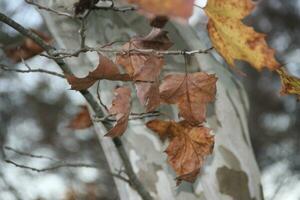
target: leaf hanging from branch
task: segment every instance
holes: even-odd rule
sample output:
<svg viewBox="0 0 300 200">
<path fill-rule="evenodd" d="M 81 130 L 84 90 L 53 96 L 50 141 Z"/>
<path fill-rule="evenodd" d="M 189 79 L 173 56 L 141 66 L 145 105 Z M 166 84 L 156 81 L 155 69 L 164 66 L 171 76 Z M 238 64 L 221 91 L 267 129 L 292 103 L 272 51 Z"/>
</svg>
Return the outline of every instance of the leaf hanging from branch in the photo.
<svg viewBox="0 0 300 200">
<path fill-rule="evenodd" d="M 206 104 L 214 100 L 216 92 L 216 83 L 217 79 L 214 75 L 210 75 L 203 72 L 198 72 L 190 74 L 179 73 L 175 73 L 167 75 L 160 86 L 160 97 L 164 103 L 173 104 L 177 104 L 179 108 L 181 116 L 190 123 L 194 125 L 198 125 L 204 122 L 206 115 Z"/>
<path fill-rule="evenodd" d="M 105 79 L 108 80 L 113 80 L 113 81 L 117 80 L 126 81 L 130 81 L 131 79 L 129 75 L 127 74 L 121 74 L 119 70 L 117 65 L 113 63 L 110 59 L 100 54 L 99 57 L 99 63 L 96 69 L 88 74 L 89 75 L 83 78 L 78 78 L 72 75 L 68 75 L 67 78 L 68 81 L 71 86 L 71 89 L 76 90 L 82 90 L 87 89 L 93 85 L 96 81 Z"/>
<path fill-rule="evenodd" d="M 169 138 L 170 142 L 165 152 L 168 154 L 168 162 L 172 167 L 175 171 L 178 177 L 176 178 L 179 185 L 182 180 L 189 182 L 194 182 L 199 174 L 204 161 L 205 157 L 212 153 L 214 144 L 214 136 L 210 135 L 210 129 L 203 127 L 197 127 L 191 126 L 187 121 L 176 122 L 172 121 L 152 120 L 147 123 L 147 127 L 159 134 L 160 137 L 164 137 Z"/>
<path fill-rule="evenodd" d="M 167 36 L 167 32 L 161 30 L 154 27 L 149 35 L 145 37 L 138 37 L 134 38 L 123 46 L 123 50 L 128 53 L 122 54 L 118 54 L 117 57 L 116 62 L 124 67 L 127 72 L 133 79 L 136 83 L 137 94 L 140 101 L 146 108 L 146 112 L 152 111 L 159 106 L 160 102 L 159 93 L 159 82 L 158 78 L 162 69 L 164 65 L 164 60 L 160 55 L 150 54 L 138 53 L 138 49 L 168 50 L 172 45 L 172 44 Z"/>
<path fill-rule="evenodd" d="M 194 1 L 196 0 L 144 0 L 127 0 L 128 3 L 136 4 L 137 5 L 148 15 L 165 16 L 179 18 L 187 19 L 192 15 L 193 11 Z"/>
<path fill-rule="evenodd" d="M 282 95 L 286 95 L 291 94 L 289 95 L 294 95 L 298 96 L 298 100 L 300 101 L 300 79 L 296 77 L 289 75 L 284 68 L 281 68 L 277 70 L 277 72 L 280 76 L 282 85 L 281 93 Z"/>
<path fill-rule="evenodd" d="M 208 32 L 214 47 L 231 66 L 234 66 L 234 60 L 241 60 L 249 62 L 254 67 L 259 70 L 266 67 L 272 70 L 278 68 L 279 64 L 274 57 L 274 50 L 269 48 L 265 40 L 265 35 L 254 31 L 254 29 L 243 24 L 242 19 L 249 15 L 254 7 L 252 0 L 209 0 L 206 6 L 204 9 L 209 18 L 208 27 Z"/>
<path fill-rule="evenodd" d="M 37 44 L 32 40 L 28 38 L 24 38 L 18 46 L 6 48 L 4 51 L 8 58 L 9 58 L 15 62 L 16 63 L 17 63 L 23 60 L 22 59 L 26 60 L 31 58 L 43 52 L 44 50 Z M 42 38 L 46 43 L 50 43 L 52 40 L 51 38 L 44 33 L 36 30 L 31 29 L 31 31 L 32 31 Z"/>
<path fill-rule="evenodd" d="M 120 87 L 116 89 L 115 90 L 115 97 L 113 101 L 112 100 L 112 105 L 109 110 L 110 114 L 115 116 L 117 122 L 115 125 L 105 136 L 113 137 L 117 137 L 122 135 L 126 130 L 128 125 L 128 123 L 131 107 L 131 90 L 127 87 Z"/>
<path fill-rule="evenodd" d="M 88 108 L 87 106 L 81 106 L 81 110 L 80 111 L 70 122 L 68 126 L 68 128 L 75 129 L 75 130 L 80 129 L 85 129 L 91 127 L 93 124 L 92 120 L 89 113 Z"/>
</svg>

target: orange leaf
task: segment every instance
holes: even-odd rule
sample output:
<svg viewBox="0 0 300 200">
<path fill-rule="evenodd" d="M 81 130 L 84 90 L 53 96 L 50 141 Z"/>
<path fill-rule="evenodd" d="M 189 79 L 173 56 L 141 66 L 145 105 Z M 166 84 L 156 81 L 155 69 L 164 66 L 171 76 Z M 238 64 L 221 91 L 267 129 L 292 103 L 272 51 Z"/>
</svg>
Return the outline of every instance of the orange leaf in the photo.
<svg viewBox="0 0 300 200">
<path fill-rule="evenodd" d="M 113 63 L 110 59 L 102 55 L 99 55 L 99 63 L 96 69 L 88 74 L 89 75 L 83 78 L 78 78 L 72 75 L 67 76 L 67 79 L 70 85 L 71 85 L 71 89 L 76 90 L 83 90 L 88 88 L 92 86 L 96 81 L 104 79 L 109 80 L 118 80 L 127 81 L 131 80 L 128 74 L 122 74 L 120 73 L 117 65 Z"/>
<path fill-rule="evenodd" d="M 128 3 L 136 4 L 137 5 L 144 11 L 148 14 L 153 15 L 161 16 L 176 17 L 187 19 L 192 15 L 193 11 L 194 1 L 196 0 L 145 0 L 127 0 Z"/>
<path fill-rule="evenodd" d="M 147 112 L 152 111 L 160 104 L 159 91 L 159 83 L 158 78 L 160 74 L 162 68 L 164 64 L 164 59 L 161 57 L 153 54 L 139 53 L 138 54 L 138 50 L 141 49 L 166 50 L 172 46 L 172 44 L 167 36 L 167 32 L 161 30 L 154 27 L 149 35 L 145 37 L 138 37 L 134 38 L 123 46 L 123 50 L 128 53 L 122 54 L 118 54 L 116 62 L 124 67 L 127 72 L 133 79 L 136 83 L 137 94 L 140 101 L 146 108 Z"/>
<path fill-rule="evenodd" d="M 213 75 L 209 75 L 203 72 L 198 72 L 190 74 L 176 73 L 167 75 L 160 86 L 160 97 L 164 103 L 173 104 L 177 104 L 179 108 L 181 116 L 185 119 L 190 123 L 196 125 L 203 123 L 206 117 L 206 104 L 214 100 L 216 92 L 216 84 L 217 78 Z"/>
<path fill-rule="evenodd" d="M 81 106 L 81 110 L 71 121 L 68 126 L 68 128 L 75 129 L 85 129 L 91 127 L 93 124 L 92 120 L 91 120 L 89 112 L 87 106 Z"/>
<path fill-rule="evenodd" d="M 207 6 L 204 9 L 209 18 L 208 27 L 208 32 L 214 47 L 231 66 L 234 66 L 234 60 L 241 60 L 249 62 L 254 67 L 260 71 L 263 67 L 267 67 L 272 70 L 278 68 L 279 64 L 274 57 L 274 50 L 269 48 L 265 40 L 265 35 L 254 31 L 254 29 L 243 24 L 242 19 L 249 15 L 254 7 L 252 0 L 208 0 Z"/>
<path fill-rule="evenodd" d="M 203 127 L 196 127 L 192 126 L 186 121 L 177 122 L 171 121 L 153 120 L 147 123 L 147 127 L 156 132 L 161 136 L 170 138 L 170 142 L 165 152 L 168 154 L 168 161 L 177 174 L 177 184 L 179 184 L 182 180 L 190 182 L 194 182 L 199 174 L 205 158 L 208 155 L 212 153 L 214 144 L 214 136 L 210 135 L 210 129 Z"/>
<path fill-rule="evenodd" d="M 28 38 L 24 38 L 18 46 L 14 47 L 10 47 L 5 49 L 4 51 L 6 55 L 16 63 L 17 63 L 23 60 L 22 59 L 26 60 L 31 58 L 43 52 L 44 50 L 37 44 L 32 40 Z M 52 39 L 48 36 L 42 32 L 38 31 L 32 29 L 31 31 L 32 31 L 42 38 L 45 42 L 49 43 Z"/>
<path fill-rule="evenodd" d="M 117 122 L 115 125 L 105 136 L 113 137 L 117 137 L 122 135 L 126 130 L 128 125 L 128 123 L 131 107 L 131 92 L 129 88 L 127 87 L 120 87 L 115 90 L 115 99 L 113 100 L 111 108 L 110 107 L 109 112 L 111 115 L 115 115 Z"/>
</svg>

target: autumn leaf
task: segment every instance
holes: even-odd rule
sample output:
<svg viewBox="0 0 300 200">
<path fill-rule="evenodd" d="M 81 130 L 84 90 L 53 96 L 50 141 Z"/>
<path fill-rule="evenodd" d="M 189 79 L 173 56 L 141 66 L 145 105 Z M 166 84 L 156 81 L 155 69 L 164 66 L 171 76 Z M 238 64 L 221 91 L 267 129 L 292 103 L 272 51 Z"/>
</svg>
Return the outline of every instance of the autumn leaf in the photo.
<svg viewBox="0 0 300 200">
<path fill-rule="evenodd" d="M 115 97 L 109 110 L 110 114 L 115 116 L 117 122 L 115 125 L 105 136 L 113 137 L 117 137 L 122 135 L 126 130 L 128 125 L 128 123 L 131 107 L 131 92 L 129 88 L 127 87 L 120 87 L 116 89 L 115 90 Z"/>
<path fill-rule="evenodd" d="M 210 75 L 201 71 L 196 73 L 189 74 L 179 73 L 175 73 L 167 75 L 160 86 L 160 97 L 164 103 L 171 104 L 177 104 L 179 108 L 181 116 L 190 123 L 196 125 L 203 123 L 206 117 L 206 104 L 214 100 L 216 92 L 216 83 L 217 79 L 214 75 Z"/>
<path fill-rule="evenodd" d="M 68 126 L 68 128 L 75 129 L 75 130 L 80 129 L 85 129 L 90 127 L 94 124 L 93 123 L 90 117 L 89 111 L 87 106 L 81 106 L 81 110 L 80 111 L 70 122 Z"/>
<path fill-rule="evenodd" d="M 289 75 L 284 68 L 279 68 L 281 69 L 276 70 L 277 72 L 280 76 L 282 85 L 281 94 L 284 95 L 291 94 L 289 95 L 294 95 L 298 96 L 298 100 L 300 101 L 300 79 L 296 77 Z"/>
<path fill-rule="evenodd" d="M 44 50 L 37 44 L 32 40 L 28 38 L 24 38 L 21 42 L 21 43 L 16 46 L 9 47 L 4 49 L 4 51 L 8 58 L 9 58 L 15 62 L 16 63 L 17 63 L 23 60 L 22 59 L 26 60 L 31 58 L 43 52 Z M 44 33 L 36 30 L 31 29 L 31 31 L 32 31 L 42 38 L 46 43 L 50 43 L 52 39 Z"/>
<path fill-rule="evenodd" d="M 127 0 L 128 3 L 136 4 L 137 5 L 145 12 L 149 15 L 154 16 L 152 15 L 160 16 L 164 16 L 180 18 L 187 19 L 192 15 L 193 11 L 194 1 L 196 0 L 144 0 Z"/>
<path fill-rule="evenodd" d="M 186 121 L 176 122 L 172 121 L 152 120 L 146 124 L 148 128 L 159 134 L 160 137 L 168 137 L 170 141 L 168 146 L 165 152 L 167 153 L 168 157 L 168 162 L 172 167 L 175 171 L 178 177 L 176 178 L 179 185 L 182 180 L 189 182 L 194 182 L 199 174 L 204 161 L 205 157 L 212 153 L 214 144 L 214 136 L 210 135 L 210 129 L 203 127 L 196 127 L 192 126 Z"/>
<path fill-rule="evenodd" d="M 257 32 L 252 28 L 245 25 L 241 20 L 251 13 L 254 7 L 252 0 L 208 0 L 207 6 L 204 9 L 209 18 L 208 27 L 208 32 L 214 47 L 231 66 L 234 66 L 234 60 L 241 60 L 249 62 L 254 67 L 258 70 L 261 70 L 264 66 L 272 70 L 278 68 L 279 64 L 274 57 L 274 50 L 269 48 L 265 40 L 265 35 Z"/>
<path fill-rule="evenodd" d="M 154 27 L 150 34 L 145 37 L 136 37 L 134 38 L 123 46 L 123 50 L 128 53 L 122 54 L 118 54 L 116 60 L 117 64 L 119 64 L 124 67 L 128 74 L 132 77 L 135 82 L 138 97 L 142 105 L 146 107 L 147 112 L 153 111 L 160 104 L 159 91 L 159 82 L 158 78 L 162 69 L 164 65 L 164 60 L 161 56 L 150 54 L 134 52 L 140 49 L 166 50 L 170 48 L 172 44 L 167 36 L 167 32 L 161 30 Z"/>
<path fill-rule="evenodd" d="M 113 63 L 110 59 L 100 54 L 99 57 L 99 63 L 96 69 L 88 74 L 89 75 L 83 78 L 77 78 L 76 76 L 72 75 L 68 75 L 67 78 L 68 81 L 71 86 L 71 89 L 76 90 L 83 90 L 88 88 L 92 86 L 96 81 L 105 79 L 108 80 L 116 80 L 127 81 L 131 80 L 131 79 L 128 74 L 121 74 L 119 70 L 117 65 Z"/>
</svg>

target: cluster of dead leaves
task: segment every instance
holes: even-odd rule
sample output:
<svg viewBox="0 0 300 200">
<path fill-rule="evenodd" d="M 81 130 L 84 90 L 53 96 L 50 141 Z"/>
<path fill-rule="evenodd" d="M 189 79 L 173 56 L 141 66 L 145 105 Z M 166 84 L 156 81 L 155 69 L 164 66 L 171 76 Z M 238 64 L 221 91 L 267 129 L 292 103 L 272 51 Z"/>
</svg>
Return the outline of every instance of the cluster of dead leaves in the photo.
<svg viewBox="0 0 300 200">
<path fill-rule="evenodd" d="M 169 18 L 180 18 L 186 20 L 192 15 L 195 0 L 167 0 L 163 1 L 135 0 L 127 0 L 127 2 L 138 5 L 142 12 L 151 18 L 152 31 L 146 37 L 134 37 L 122 46 L 122 52 L 117 53 L 115 62 L 103 55 L 99 55 L 99 63 L 96 69 L 83 78 L 79 78 L 75 76 L 66 76 L 73 90 L 85 90 L 92 86 L 96 81 L 102 80 L 134 82 L 138 99 L 147 112 L 155 111 L 161 104 L 172 104 L 177 105 L 181 122 L 167 121 L 155 119 L 146 123 L 147 127 L 157 133 L 161 139 L 169 139 L 169 144 L 167 149 L 168 161 L 176 173 L 178 184 L 182 181 L 194 182 L 198 175 L 203 164 L 205 157 L 212 153 L 214 143 L 214 139 L 209 128 L 204 127 L 206 116 L 206 105 L 215 100 L 217 78 L 204 72 L 188 73 L 170 73 L 160 80 L 161 72 L 165 63 L 164 57 L 156 52 L 167 50 L 173 45 L 166 32 L 162 30 Z M 245 25 L 242 21 L 254 9 L 254 3 L 250 0 L 209 0 L 204 10 L 209 18 L 208 27 L 208 32 L 214 47 L 226 61 L 229 65 L 234 66 L 236 60 L 246 61 L 258 70 L 265 68 L 275 70 L 281 76 L 283 88 L 281 94 L 294 94 L 300 96 L 300 80 L 295 77 L 289 76 L 276 60 L 273 49 L 269 47 L 265 40 L 265 35 L 257 32 L 252 28 Z M 129 87 L 123 86 L 115 89 L 115 97 L 109 110 L 109 114 L 115 117 L 116 123 L 106 135 L 112 137 L 119 137 L 126 131 L 131 110 L 131 91 Z M 91 1 L 80 1 L 76 8 L 85 10 Z M 85 127 L 79 123 L 79 127 Z"/>
<path fill-rule="evenodd" d="M 178 106 L 179 114 L 182 118 L 181 122 L 169 121 L 151 121 L 146 125 L 163 137 L 169 138 L 170 142 L 167 152 L 169 158 L 169 162 L 176 172 L 178 176 L 178 183 L 182 180 L 193 182 L 199 173 L 205 157 L 211 153 L 214 142 L 213 137 L 209 134 L 210 129 L 203 127 L 206 116 L 206 108 L 207 104 L 215 99 L 217 78 L 204 72 L 188 73 L 171 73 L 167 75 L 161 80 L 160 77 L 165 62 L 164 57 L 154 52 L 159 51 L 167 50 L 173 45 L 168 37 L 166 32 L 161 29 L 154 27 L 150 33 L 144 37 L 134 37 L 121 48 L 124 50 L 116 55 L 116 60 L 114 61 L 103 55 L 99 55 L 99 63 L 95 70 L 91 72 L 84 78 L 79 78 L 73 75 L 66 76 L 73 90 L 85 90 L 92 86 L 96 81 L 103 80 L 133 82 L 136 88 L 136 94 L 142 105 L 144 105 L 146 112 L 150 112 L 155 110 L 162 104 L 174 104 Z M 130 88 L 126 86 L 115 88 L 115 97 L 109 110 L 109 114 L 115 117 L 116 123 L 106 136 L 117 137 L 122 135 L 126 131 L 131 110 L 131 92 Z M 144 50 L 153 50 L 153 53 L 146 51 Z M 154 24 L 162 24 L 160 21 Z"/>
</svg>

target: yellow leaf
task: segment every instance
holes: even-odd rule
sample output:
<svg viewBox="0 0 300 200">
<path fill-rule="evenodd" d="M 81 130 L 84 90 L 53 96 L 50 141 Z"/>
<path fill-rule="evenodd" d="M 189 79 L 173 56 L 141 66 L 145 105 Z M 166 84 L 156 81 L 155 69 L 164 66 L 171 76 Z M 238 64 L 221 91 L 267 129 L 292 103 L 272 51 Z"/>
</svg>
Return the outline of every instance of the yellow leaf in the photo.
<svg viewBox="0 0 300 200">
<path fill-rule="evenodd" d="M 241 20 L 251 13 L 254 7 L 254 5 L 251 0 L 208 0 L 207 6 L 204 9 L 209 18 L 208 29 L 209 34 L 214 47 L 231 66 L 234 66 L 234 60 L 243 60 L 249 62 L 254 67 L 259 70 L 266 67 L 272 70 L 278 68 L 279 64 L 274 57 L 274 49 L 269 48 L 265 40 L 265 35 L 257 32 L 252 28 L 245 25 Z"/>
<path fill-rule="evenodd" d="M 288 94 L 292 95 L 296 95 L 298 96 L 298 100 L 300 100 L 300 79 L 296 77 L 292 76 L 291 76 L 286 72 L 284 68 L 279 68 L 281 69 L 276 70 L 279 75 L 280 75 L 282 84 L 281 95 L 285 95 Z"/>
</svg>

